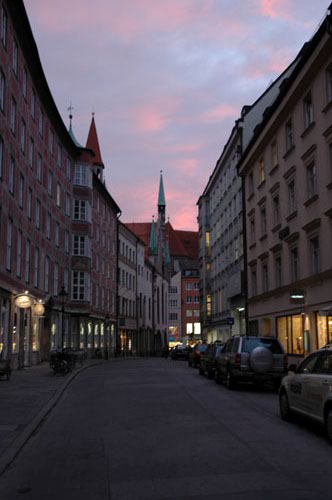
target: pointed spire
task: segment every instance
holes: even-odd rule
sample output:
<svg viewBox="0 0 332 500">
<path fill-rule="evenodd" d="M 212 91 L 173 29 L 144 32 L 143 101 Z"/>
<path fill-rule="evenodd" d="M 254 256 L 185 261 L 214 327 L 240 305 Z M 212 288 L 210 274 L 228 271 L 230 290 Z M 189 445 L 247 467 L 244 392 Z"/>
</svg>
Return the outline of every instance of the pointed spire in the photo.
<svg viewBox="0 0 332 500">
<path fill-rule="evenodd" d="M 161 169 L 160 174 L 160 181 L 159 188 L 158 203 L 158 207 L 164 206 L 164 207 L 166 206 L 164 190 L 162 173 L 163 173 Z"/>
<path fill-rule="evenodd" d="M 98 138 L 95 122 L 94 117 L 94 113 L 92 113 L 92 118 L 89 132 L 86 145 L 86 148 L 90 149 L 94 152 L 95 156 L 92 162 L 96 165 L 104 166 L 101 156 Z"/>
<path fill-rule="evenodd" d="M 157 245 L 156 234 L 155 225 L 154 216 L 152 216 L 152 222 L 150 235 L 149 250 L 149 255 L 157 255 Z"/>
<path fill-rule="evenodd" d="M 73 132 L 72 127 L 72 121 L 73 117 L 72 112 L 74 109 L 75 108 L 71 105 L 73 104 L 71 102 L 70 105 L 67 109 L 68 112 L 69 110 L 69 121 L 70 119 L 69 125 L 69 129 L 68 131 L 71 138 L 76 146 L 80 148 L 84 148 L 83 147 L 77 140 Z"/>
</svg>

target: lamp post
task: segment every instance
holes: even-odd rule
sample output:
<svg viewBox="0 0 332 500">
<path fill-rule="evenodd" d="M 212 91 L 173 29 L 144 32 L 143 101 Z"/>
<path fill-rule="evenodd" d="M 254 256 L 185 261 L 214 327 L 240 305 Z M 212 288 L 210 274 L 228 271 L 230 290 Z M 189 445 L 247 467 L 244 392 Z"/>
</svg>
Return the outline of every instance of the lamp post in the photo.
<svg viewBox="0 0 332 500">
<path fill-rule="evenodd" d="M 65 301 L 68 296 L 68 293 L 64 285 L 62 285 L 62 287 L 59 293 L 59 297 L 61 297 L 62 301 L 62 309 L 61 307 L 62 315 L 62 322 L 61 327 L 62 325 L 61 332 L 61 344 L 62 350 L 64 347 L 65 327 L 64 321 Z"/>
</svg>

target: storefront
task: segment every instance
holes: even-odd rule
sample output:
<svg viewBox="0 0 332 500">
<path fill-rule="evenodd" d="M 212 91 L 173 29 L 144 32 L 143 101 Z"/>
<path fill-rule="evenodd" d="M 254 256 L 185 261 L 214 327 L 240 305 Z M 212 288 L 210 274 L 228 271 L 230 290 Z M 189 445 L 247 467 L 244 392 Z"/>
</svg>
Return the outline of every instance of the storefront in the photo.
<svg viewBox="0 0 332 500">
<path fill-rule="evenodd" d="M 318 348 L 322 348 L 327 344 L 332 344 L 332 305 L 330 309 L 324 310 L 320 310 L 316 315 L 317 344 Z"/>
<path fill-rule="evenodd" d="M 292 355 L 303 356 L 305 351 L 304 340 L 304 324 L 305 318 L 303 314 L 296 314 L 287 316 L 277 317 L 277 336 L 283 346 L 286 353 Z"/>
</svg>

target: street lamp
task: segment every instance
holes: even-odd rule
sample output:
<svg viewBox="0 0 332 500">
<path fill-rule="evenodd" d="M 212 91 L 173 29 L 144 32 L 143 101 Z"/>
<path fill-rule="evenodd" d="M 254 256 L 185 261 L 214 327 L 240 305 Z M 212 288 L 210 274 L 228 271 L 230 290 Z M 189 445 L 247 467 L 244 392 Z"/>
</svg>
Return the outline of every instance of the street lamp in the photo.
<svg viewBox="0 0 332 500">
<path fill-rule="evenodd" d="M 64 347 L 65 327 L 64 320 L 64 314 L 65 308 L 64 310 L 65 302 L 66 298 L 68 297 L 68 293 L 64 285 L 62 285 L 62 287 L 59 293 L 59 297 L 61 297 L 62 301 L 62 328 L 61 333 L 62 331 L 61 338 L 61 342 L 62 350 Z"/>
</svg>

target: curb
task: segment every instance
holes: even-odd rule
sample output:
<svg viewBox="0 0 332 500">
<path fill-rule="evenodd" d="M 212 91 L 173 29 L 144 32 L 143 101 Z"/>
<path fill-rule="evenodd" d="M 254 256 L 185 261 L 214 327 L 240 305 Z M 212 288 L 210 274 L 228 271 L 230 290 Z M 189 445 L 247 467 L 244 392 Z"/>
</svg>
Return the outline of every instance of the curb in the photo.
<svg viewBox="0 0 332 500">
<path fill-rule="evenodd" d="M 105 359 L 82 367 L 75 371 L 70 373 L 70 377 L 66 379 L 53 396 L 44 407 L 40 409 L 36 416 L 33 419 L 17 437 L 11 444 L 7 450 L 0 456 L 0 478 L 6 470 L 12 463 L 16 457 L 33 434 L 41 424 L 42 422 L 52 410 L 55 406 L 70 383 L 83 371 L 92 367 L 105 363 Z"/>
</svg>

